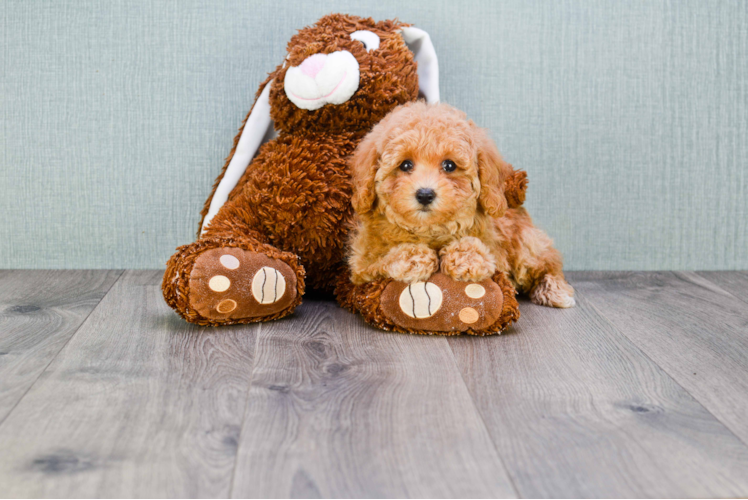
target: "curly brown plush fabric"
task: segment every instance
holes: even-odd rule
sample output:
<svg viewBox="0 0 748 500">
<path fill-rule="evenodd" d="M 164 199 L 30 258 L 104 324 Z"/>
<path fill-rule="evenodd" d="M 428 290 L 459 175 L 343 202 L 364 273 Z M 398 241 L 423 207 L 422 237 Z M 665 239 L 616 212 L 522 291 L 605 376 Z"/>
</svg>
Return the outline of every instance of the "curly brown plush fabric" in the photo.
<svg viewBox="0 0 748 500">
<path fill-rule="evenodd" d="M 243 323 L 276 319 L 291 313 L 307 288 L 331 292 L 341 276 L 346 275 L 345 257 L 347 238 L 353 215 L 351 204 L 352 189 L 347 160 L 366 133 L 391 110 L 418 97 L 417 64 L 398 31 L 407 24 L 394 20 L 380 22 L 350 15 L 332 14 L 320 19 L 315 25 L 299 30 L 287 45 L 288 58 L 259 85 L 257 98 L 269 84 L 270 115 L 279 134 L 276 138 L 263 144 L 222 207 L 196 242 L 178 248 L 168 263 L 163 282 L 163 291 L 166 302 L 188 321 L 208 325 Z M 337 105 L 328 104 L 316 110 L 299 109 L 289 100 L 284 89 L 285 73 L 313 54 L 328 54 L 342 50 L 350 52 L 358 62 L 360 74 L 358 90 L 345 102 Z M 268 307 L 266 315 L 259 312 L 245 318 L 231 317 L 226 304 L 233 304 L 233 311 L 244 310 L 237 303 L 249 303 L 245 310 L 262 311 L 268 271 L 284 292 L 284 303 L 290 304 L 279 312 Z M 202 211 L 201 227 L 217 189 L 234 155 L 251 109 L 234 140 L 233 147 Z M 380 37 L 378 50 L 368 51 L 360 41 L 351 39 L 350 33 L 367 29 Z M 198 279 L 195 269 L 214 270 L 218 274 Z M 245 269 L 251 269 L 258 277 L 238 278 Z M 224 255 L 208 251 L 218 248 L 236 248 Z M 296 276 L 291 280 L 284 274 L 289 268 Z M 193 285 L 200 282 L 200 291 Z"/>
</svg>

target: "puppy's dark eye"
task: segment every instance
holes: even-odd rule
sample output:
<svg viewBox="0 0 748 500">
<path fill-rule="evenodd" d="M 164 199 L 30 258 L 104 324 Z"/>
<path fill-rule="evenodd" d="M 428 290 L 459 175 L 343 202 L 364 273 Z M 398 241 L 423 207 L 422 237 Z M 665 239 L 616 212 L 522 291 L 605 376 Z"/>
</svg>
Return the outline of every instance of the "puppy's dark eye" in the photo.
<svg viewBox="0 0 748 500">
<path fill-rule="evenodd" d="M 404 172 L 409 172 L 413 170 L 414 166 L 413 162 L 409 160 L 405 160 L 400 164 L 399 168 Z"/>
<path fill-rule="evenodd" d="M 451 160 L 444 160 L 442 163 L 442 169 L 446 172 L 453 172 L 457 168 L 455 163 Z"/>
</svg>

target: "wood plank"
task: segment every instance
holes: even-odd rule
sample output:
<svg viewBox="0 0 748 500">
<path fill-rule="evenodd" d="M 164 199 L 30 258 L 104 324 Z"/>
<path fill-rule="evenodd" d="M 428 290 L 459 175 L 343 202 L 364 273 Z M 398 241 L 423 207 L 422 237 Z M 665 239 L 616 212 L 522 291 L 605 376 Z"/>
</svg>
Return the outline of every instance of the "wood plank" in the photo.
<svg viewBox="0 0 748 500">
<path fill-rule="evenodd" d="M 575 275 L 575 281 L 603 315 L 739 437 L 748 444 L 748 425 L 745 420 L 748 413 L 748 308 L 746 304 L 710 281 L 694 273 L 588 273 Z"/>
<path fill-rule="evenodd" d="M 748 271 L 731 271 L 723 272 L 701 272 L 695 273 L 700 276 L 716 284 L 721 288 L 728 292 L 736 298 L 744 302 L 748 302 Z"/>
<path fill-rule="evenodd" d="M 734 435 L 588 304 L 590 292 L 584 287 L 578 287 L 577 307 L 569 310 L 556 310 L 521 302 L 522 316 L 512 332 L 495 338 L 453 338 L 449 340 L 466 383 L 519 493 L 524 497 L 683 497 L 748 496 L 748 448 Z"/>
<path fill-rule="evenodd" d="M 297 311 L 297 320 L 264 324 L 259 334 L 256 362 L 239 450 L 233 493 L 234 497 L 510 497 L 516 495 L 463 383 L 444 337 L 429 337 L 384 333 L 364 324 L 360 317 L 347 313 L 333 303 L 306 301 Z"/>
<path fill-rule="evenodd" d="M 13 497 L 228 497 L 250 376 L 257 327 L 198 328 L 179 319 L 164 303 L 160 290 L 161 271 L 127 271 L 1 426 L 0 495 Z"/>
<path fill-rule="evenodd" d="M 0 275 L 0 424 L 6 417 L 47 366 L 63 347 L 120 276 L 121 271 L 91 270 L 61 271 L 14 270 L 1 270 Z"/>
</svg>

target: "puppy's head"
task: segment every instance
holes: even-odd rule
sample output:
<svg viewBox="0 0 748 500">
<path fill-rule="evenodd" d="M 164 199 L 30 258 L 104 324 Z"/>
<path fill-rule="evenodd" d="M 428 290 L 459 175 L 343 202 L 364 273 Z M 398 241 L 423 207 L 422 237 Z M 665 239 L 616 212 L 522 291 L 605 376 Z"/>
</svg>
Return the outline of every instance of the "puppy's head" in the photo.
<svg viewBox="0 0 748 500">
<path fill-rule="evenodd" d="M 357 213 L 365 215 L 376 211 L 385 215 L 390 222 L 411 231 L 425 230 L 438 226 L 472 226 L 477 214 L 485 214 L 492 217 L 501 217 L 507 207 L 503 189 L 505 176 L 511 172 L 511 166 L 504 162 L 486 132 L 467 119 L 464 113 L 446 104 L 430 105 L 420 101 L 398 107 L 384 118 L 363 140 L 352 157 L 351 166 L 354 187 L 353 206 Z"/>
</svg>

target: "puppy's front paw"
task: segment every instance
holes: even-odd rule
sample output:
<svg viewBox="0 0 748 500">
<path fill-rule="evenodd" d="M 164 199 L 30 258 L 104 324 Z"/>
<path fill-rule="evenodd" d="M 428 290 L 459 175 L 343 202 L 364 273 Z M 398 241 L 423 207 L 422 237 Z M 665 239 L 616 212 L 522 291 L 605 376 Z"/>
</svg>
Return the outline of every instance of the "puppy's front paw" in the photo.
<svg viewBox="0 0 748 500">
<path fill-rule="evenodd" d="M 448 276 L 459 281 L 481 281 L 492 276 L 496 270 L 496 263 L 490 251 L 482 241 L 475 237 L 465 237 L 442 248 L 439 253 L 441 260 L 441 271 Z"/>
<path fill-rule="evenodd" d="M 401 244 L 391 249 L 385 258 L 386 262 L 384 269 L 386 275 L 395 280 L 410 283 L 425 281 L 429 278 L 438 270 L 439 262 L 437 253 L 425 244 Z"/>
</svg>

